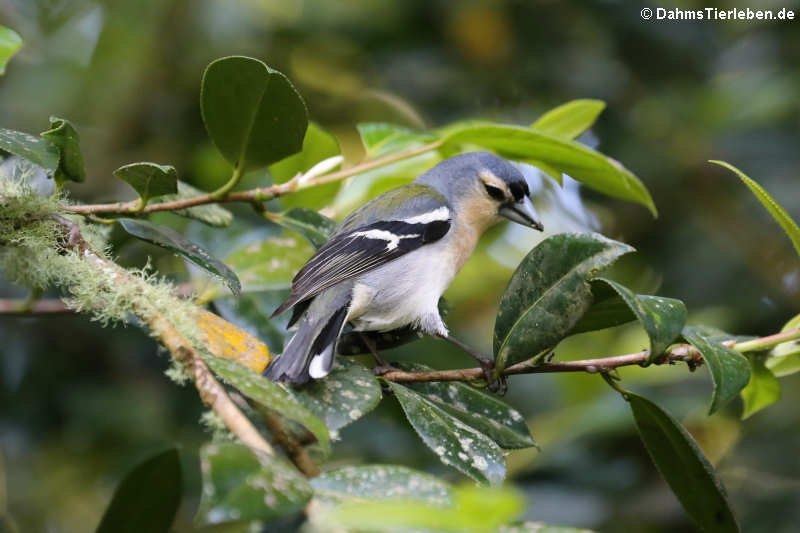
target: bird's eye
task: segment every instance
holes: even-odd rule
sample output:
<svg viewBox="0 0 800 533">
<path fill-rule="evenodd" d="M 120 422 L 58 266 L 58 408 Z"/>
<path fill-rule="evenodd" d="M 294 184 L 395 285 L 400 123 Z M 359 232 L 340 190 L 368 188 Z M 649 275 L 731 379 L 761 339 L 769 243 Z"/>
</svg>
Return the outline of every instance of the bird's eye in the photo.
<svg viewBox="0 0 800 533">
<path fill-rule="evenodd" d="M 505 195 L 501 189 L 497 187 L 484 183 L 485 189 L 489 196 L 498 201 L 505 201 Z"/>
</svg>

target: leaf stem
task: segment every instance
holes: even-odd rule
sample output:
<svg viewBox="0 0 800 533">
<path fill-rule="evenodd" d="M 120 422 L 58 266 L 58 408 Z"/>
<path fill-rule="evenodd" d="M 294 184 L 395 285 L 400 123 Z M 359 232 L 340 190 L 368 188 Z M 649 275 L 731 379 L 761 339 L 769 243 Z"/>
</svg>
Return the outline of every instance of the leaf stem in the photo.
<svg viewBox="0 0 800 533">
<path fill-rule="evenodd" d="M 244 167 L 237 164 L 233 169 L 231 176 L 228 182 L 218 189 L 210 194 L 209 196 L 215 200 L 219 200 L 229 193 L 240 181 L 244 173 Z"/>
</svg>

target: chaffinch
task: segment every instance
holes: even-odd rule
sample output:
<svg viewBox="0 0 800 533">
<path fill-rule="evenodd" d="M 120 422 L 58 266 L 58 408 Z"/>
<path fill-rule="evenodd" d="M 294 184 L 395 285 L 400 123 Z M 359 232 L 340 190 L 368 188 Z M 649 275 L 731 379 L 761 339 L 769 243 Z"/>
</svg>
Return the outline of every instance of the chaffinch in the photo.
<svg viewBox="0 0 800 533">
<path fill-rule="evenodd" d="M 387 331 L 411 325 L 426 334 L 447 338 L 448 330 L 439 313 L 437 305 L 441 296 L 472 253 L 482 232 L 503 217 L 538 230 L 543 229 L 529 197 L 528 184 L 520 171 L 505 159 L 489 153 L 475 152 L 455 156 L 440 163 L 411 183 L 386 192 L 354 211 L 337 226 L 330 238 L 302 268 L 293 280 L 291 294 L 272 316 L 294 308 L 289 327 L 299 321 L 297 329 L 280 356 L 264 372 L 270 379 L 298 384 L 326 376 L 333 366 L 337 342 L 344 326 L 349 323 L 354 331 Z"/>
</svg>

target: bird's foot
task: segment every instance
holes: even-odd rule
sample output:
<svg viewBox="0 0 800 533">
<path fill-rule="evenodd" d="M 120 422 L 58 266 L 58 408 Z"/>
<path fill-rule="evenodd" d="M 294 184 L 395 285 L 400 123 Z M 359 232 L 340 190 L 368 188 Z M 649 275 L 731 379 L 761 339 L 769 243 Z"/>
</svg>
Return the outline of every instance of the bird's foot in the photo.
<svg viewBox="0 0 800 533">
<path fill-rule="evenodd" d="M 487 389 L 491 392 L 503 395 L 507 392 L 507 382 L 505 376 L 496 374 L 495 369 L 495 364 L 493 360 L 479 353 L 464 343 L 448 335 L 439 335 L 439 337 L 457 346 L 476 360 L 483 371 L 484 377 L 487 384 Z"/>
<path fill-rule="evenodd" d="M 371 368 L 372 374 L 379 377 L 387 373 L 396 371 L 401 372 L 402 370 L 388 363 L 384 362 L 385 363 L 378 364 Z"/>
</svg>

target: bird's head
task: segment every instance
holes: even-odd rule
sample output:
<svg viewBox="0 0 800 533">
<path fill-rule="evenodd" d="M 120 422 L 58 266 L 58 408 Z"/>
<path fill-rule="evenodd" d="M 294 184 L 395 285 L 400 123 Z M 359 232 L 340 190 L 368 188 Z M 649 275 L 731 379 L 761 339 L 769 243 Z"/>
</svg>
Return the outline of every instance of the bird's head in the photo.
<svg viewBox="0 0 800 533">
<path fill-rule="evenodd" d="M 521 172 L 508 161 L 496 155 L 485 152 L 472 152 L 453 157 L 442 162 L 418 178 L 418 182 L 432 186 L 439 192 L 461 213 L 468 217 L 474 224 L 487 226 L 501 217 L 541 231 L 543 227 L 531 201 L 528 183 Z"/>
</svg>

